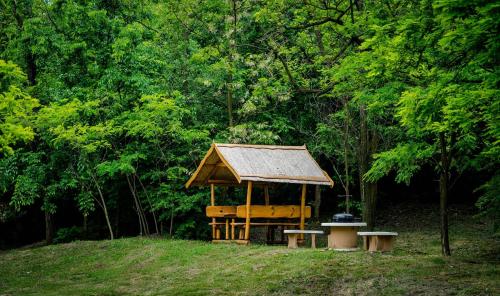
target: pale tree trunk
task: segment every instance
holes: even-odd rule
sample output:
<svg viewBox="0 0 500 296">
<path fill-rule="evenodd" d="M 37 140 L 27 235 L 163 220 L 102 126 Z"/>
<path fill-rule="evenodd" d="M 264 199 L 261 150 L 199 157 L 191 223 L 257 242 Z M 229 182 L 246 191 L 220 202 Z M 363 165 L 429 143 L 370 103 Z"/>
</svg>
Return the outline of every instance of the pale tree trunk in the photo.
<svg viewBox="0 0 500 296">
<path fill-rule="evenodd" d="M 153 205 L 152 204 L 148 193 L 145 187 L 137 174 L 135 174 L 135 178 L 138 180 L 145 195 L 149 204 L 153 218 L 156 234 L 160 234 L 159 233 L 158 225 L 156 217 L 156 213 L 153 209 Z"/>
<path fill-rule="evenodd" d="M 148 235 L 149 235 L 149 229 L 148 227 L 146 218 L 143 211 L 139 200 L 136 194 L 135 186 L 133 186 L 133 185 L 128 174 L 126 174 L 126 179 L 131 193 L 134 201 L 135 209 L 136 207 L 136 212 L 138 216 L 138 220 L 140 233 L 141 237 L 143 234 Z"/>
<path fill-rule="evenodd" d="M 99 196 L 101 204 L 103 211 L 110 235 L 110 239 L 113 240 L 114 238 L 113 232 L 110 221 L 109 215 L 104 197 L 101 189 L 97 181 L 92 173 L 90 173 L 90 175 L 98 191 Z"/>
<path fill-rule="evenodd" d="M 448 191 L 449 167 L 450 161 L 447 149 L 447 144 L 445 134 L 441 132 L 439 136 L 441 155 L 440 160 L 441 164 L 440 181 L 439 180 L 440 188 L 440 220 L 441 244 L 442 254 L 445 256 L 450 256 L 451 252 L 449 242 L 448 219 Z"/>
</svg>

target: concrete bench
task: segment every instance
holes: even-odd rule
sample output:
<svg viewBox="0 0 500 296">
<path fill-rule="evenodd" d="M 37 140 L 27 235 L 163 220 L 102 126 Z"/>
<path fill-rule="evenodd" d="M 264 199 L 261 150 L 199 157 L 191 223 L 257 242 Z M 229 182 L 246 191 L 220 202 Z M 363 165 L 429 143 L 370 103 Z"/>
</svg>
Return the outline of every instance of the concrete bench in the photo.
<svg viewBox="0 0 500 296">
<path fill-rule="evenodd" d="M 284 235 L 285 233 L 288 237 L 288 248 L 293 249 L 297 248 L 297 239 L 299 234 L 310 234 L 311 236 L 311 248 L 316 248 L 316 234 L 323 234 L 323 231 L 315 230 L 284 230 Z"/>
<path fill-rule="evenodd" d="M 363 246 L 364 250 L 369 250 L 367 251 L 373 252 L 378 251 L 383 252 L 392 251 L 394 243 L 394 238 L 399 234 L 395 232 L 357 232 L 358 236 L 363 236 Z"/>
</svg>

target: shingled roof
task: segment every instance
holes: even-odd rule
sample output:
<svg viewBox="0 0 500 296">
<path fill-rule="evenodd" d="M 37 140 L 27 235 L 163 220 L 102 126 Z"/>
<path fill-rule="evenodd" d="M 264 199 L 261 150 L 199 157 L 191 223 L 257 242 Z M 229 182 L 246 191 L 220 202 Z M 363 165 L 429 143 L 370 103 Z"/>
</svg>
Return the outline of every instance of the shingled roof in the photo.
<svg viewBox="0 0 500 296">
<path fill-rule="evenodd" d="M 185 185 L 187 189 L 192 185 L 207 185 L 211 183 L 226 184 L 239 184 L 245 181 L 306 184 L 325 185 L 334 186 L 332 179 L 323 171 L 312 157 L 305 146 L 282 146 L 260 145 L 222 144 L 215 144 L 214 142 L 197 169 Z"/>
</svg>

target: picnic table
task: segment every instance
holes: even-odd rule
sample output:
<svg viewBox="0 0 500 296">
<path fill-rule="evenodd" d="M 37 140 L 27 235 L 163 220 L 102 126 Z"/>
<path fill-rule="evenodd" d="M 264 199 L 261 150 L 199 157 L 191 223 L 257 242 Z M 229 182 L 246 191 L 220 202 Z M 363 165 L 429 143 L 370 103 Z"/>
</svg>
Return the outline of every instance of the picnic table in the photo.
<svg viewBox="0 0 500 296">
<path fill-rule="evenodd" d="M 321 226 L 326 227 L 330 229 L 328 236 L 328 248 L 336 250 L 343 250 L 348 251 L 357 249 L 357 233 L 359 228 L 362 227 L 367 226 L 367 224 L 363 222 L 345 223 L 334 222 L 328 223 L 321 223 Z"/>
</svg>

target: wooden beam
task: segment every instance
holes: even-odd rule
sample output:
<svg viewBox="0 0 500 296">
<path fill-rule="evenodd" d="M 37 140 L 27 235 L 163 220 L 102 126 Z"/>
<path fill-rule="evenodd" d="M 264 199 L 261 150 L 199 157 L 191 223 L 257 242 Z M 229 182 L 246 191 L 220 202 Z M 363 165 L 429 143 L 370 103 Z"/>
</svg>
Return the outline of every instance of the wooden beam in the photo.
<svg viewBox="0 0 500 296">
<path fill-rule="evenodd" d="M 207 206 L 206 209 L 206 216 L 210 218 L 228 218 L 235 217 L 237 213 L 237 206 Z"/>
<path fill-rule="evenodd" d="M 283 218 L 292 219 L 297 218 L 301 218 L 301 214 L 306 218 L 311 218 L 311 207 L 305 205 L 303 213 L 300 205 L 271 205 L 267 206 L 263 205 L 252 205 L 250 208 L 250 218 L 265 218 L 272 219 Z M 247 218 L 247 205 L 236 206 L 236 218 Z"/>
<path fill-rule="evenodd" d="M 211 202 L 211 206 L 215 206 L 215 185 L 213 184 L 210 185 Z M 216 219 L 214 216 L 212 219 L 212 238 L 215 239 L 216 235 Z"/>
<path fill-rule="evenodd" d="M 268 145 L 264 145 L 244 144 L 222 144 L 218 143 L 214 146 L 221 147 L 225 147 L 230 148 L 237 147 L 250 148 L 263 149 L 267 149 L 274 150 L 272 149 L 281 150 L 306 150 L 306 146 L 305 145 L 301 146 L 284 146 Z"/>
<path fill-rule="evenodd" d="M 231 184 L 238 185 L 238 183 L 234 182 L 235 181 L 225 180 L 210 180 L 209 178 L 208 183 L 211 184 Z"/>
<path fill-rule="evenodd" d="M 300 215 L 300 230 L 304 230 L 305 218 L 305 206 L 306 192 L 307 186 L 306 184 L 302 184 L 301 200 Z M 300 234 L 300 239 L 303 240 L 304 238 L 304 234 Z"/>
<path fill-rule="evenodd" d="M 254 177 L 266 179 L 275 179 L 296 180 L 309 181 L 318 182 L 326 182 L 330 183 L 330 182 L 326 176 L 319 177 L 317 176 L 280 176 L 270 175 L 250 174 L 244 174 L 246 175 L 242 175 L 239 177 L 245 178 L 249 178 Z"/>
<path fill-rule="evenodd" d="M 250 208 L 251 204 L 252 186 L 252 181 L 248 181 L 247 191 L 246 204 L 246 212 L 245 231 L 245 240 L 249 240 L 250 232 Z"/>
<path fill-rule="evenodd" d="M 213 144 L 212 143 L 211 147 L 200 163 L 196 170 L 186 184 L 185 183 L 185 188 L 189 188 L 194 180 L 195 180 L 197 176 L 201 170 L 208 158 L 212 153 L 215 149 L 215 145 Z"/>
</svg>

